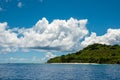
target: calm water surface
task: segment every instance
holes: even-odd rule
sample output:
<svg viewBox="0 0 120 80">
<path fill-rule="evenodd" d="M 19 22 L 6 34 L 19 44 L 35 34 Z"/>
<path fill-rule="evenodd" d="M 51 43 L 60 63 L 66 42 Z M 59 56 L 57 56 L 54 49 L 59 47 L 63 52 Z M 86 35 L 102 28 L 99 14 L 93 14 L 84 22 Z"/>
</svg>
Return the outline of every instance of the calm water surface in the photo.
<svg viewBox="0 0 120 80">
<path fill-rule="evenodd" d="M 120 65 L 104 65 L 106 64 L 98 65 L 82 64 L 0 64 L 0 80 L 120 80 Z"/>
</svg>

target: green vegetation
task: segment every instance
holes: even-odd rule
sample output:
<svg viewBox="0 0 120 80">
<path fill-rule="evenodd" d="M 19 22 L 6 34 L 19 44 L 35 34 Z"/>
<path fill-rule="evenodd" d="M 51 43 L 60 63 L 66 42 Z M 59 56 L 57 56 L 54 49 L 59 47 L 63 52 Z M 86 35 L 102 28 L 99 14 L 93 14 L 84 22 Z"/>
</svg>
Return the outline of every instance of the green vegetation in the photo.
<svg viewBox="0 0 120 80">
<path fill-rule="evenodd" d="M 109 45 L 95 44 L 91 45 L 90 45 L 82 50 L 78 51 L 78 52 L 65 55 L 61 55 L 63 56 L 53 58 L 47 61 L 47 63 L 93 63 L 108 64 L 120 64 L 120 46 L 118 45 L 112 45 L 114 46 Z"/>
</svg>

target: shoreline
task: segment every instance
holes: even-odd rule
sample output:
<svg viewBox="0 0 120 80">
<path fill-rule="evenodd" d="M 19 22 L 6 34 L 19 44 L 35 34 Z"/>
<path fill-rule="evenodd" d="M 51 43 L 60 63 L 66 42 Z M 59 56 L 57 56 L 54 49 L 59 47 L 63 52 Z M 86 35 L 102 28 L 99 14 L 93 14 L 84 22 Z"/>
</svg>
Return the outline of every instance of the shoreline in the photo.
<svg viewBox="0 0 120 80">
<path fill-rule="evenodd" d="M 90 65 L 99 65 L 99 63 L 46 63 L 49 64 L 79 64 Z"/>
<path fill-rule="evenodd" d="M 118 64 L 110 64 L 102 63 L 104 64 L 94 63 L 45 63 L 48 64 L 77 64 L 90 65 L 120 65 Z"/>
</svg>

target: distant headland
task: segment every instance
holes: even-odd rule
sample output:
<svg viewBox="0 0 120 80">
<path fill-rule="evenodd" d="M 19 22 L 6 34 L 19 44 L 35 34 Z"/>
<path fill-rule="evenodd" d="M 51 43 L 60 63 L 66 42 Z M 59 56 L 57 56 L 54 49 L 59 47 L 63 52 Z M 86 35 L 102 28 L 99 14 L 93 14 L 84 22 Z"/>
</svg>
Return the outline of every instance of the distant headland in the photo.
<svg viewBox="0 0 120 80">
<path fill-rule="evenodd" d="M 82 50 L 78 51 L 78 52 L 65 55 L 60 56 L 58 57 L 52 58 L 46 62 L 49 63 L 92 63 L 107 64 L 120 64 L 120 46 L 118 45 L 112 45 L 114 46 L 109 45 L 97 44 L 92 44 L 94 45 L 90 45 L 85 48 Z"/>
</svg>

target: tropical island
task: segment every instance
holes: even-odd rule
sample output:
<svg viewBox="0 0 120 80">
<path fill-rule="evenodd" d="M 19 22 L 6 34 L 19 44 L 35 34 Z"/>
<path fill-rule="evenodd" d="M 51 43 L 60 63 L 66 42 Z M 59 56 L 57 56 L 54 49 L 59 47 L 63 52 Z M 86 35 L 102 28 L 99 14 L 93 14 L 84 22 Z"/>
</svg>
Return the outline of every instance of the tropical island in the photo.
<svg viewBox="0 0 120 80">
<path fill-rule="evenodd" d="M 63 55 L 58 57 L 52 58 L 47 61 L 47 63 L 92 63 L 107 64 L 120 64 L 120 46 L 118 45 L 111 45 L 99 44 L 95 43 L 97 44 L 90 45 L 85 48 L 84 49 L 79 51 L 75 53 L 69 53 L 71 54 Z"/>
</svg>

